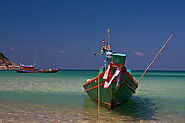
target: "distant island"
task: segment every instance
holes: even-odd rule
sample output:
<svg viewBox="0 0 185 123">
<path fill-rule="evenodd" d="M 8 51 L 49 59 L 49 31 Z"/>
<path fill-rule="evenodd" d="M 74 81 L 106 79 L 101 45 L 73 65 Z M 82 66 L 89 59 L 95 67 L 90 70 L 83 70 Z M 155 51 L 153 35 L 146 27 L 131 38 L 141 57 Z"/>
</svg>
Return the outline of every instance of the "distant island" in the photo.
<svg viewBox="0 0 185 123">
<path fill-rule="evenodd" d="M 19 69 L 19 66 L 12 62 L 1 52 L 0 53 L 0 69 Z"/>
</svg>

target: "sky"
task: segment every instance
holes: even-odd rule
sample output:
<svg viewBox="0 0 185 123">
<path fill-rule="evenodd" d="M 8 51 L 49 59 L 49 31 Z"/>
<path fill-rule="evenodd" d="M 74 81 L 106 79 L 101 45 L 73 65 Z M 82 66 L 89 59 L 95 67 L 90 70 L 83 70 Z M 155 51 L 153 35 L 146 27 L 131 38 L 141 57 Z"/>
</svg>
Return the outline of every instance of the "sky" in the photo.
<svg viewBox="0 0 185 123">
<path fill-rule="evenodd" d="M 0 0 L 0 52 L 2 52 L 12 61 L 17 64 L 21 62 L 25 64 L 33 64 L 34 58 L 36 59 L 36 68 L 57 68 L 62 67 L 65 69 L 98 69 L 103 63 L 103 56 L 94 56 L 93 53 L 99 53 L 102 45 L 102 39 L 107 40 L 107 29 L 111 29 L 111 43 L 113 51 L 127 54 L 126 65 L 129 68 L 136 70 L 144 70 L 151 62 L 159 50 L 174 31 L 172 39 L 167 46 L 162 52 L 150 69 L 153 70 L 185 70 L 185 0 L 168 1 L 164 0 Z"/>
</svg>

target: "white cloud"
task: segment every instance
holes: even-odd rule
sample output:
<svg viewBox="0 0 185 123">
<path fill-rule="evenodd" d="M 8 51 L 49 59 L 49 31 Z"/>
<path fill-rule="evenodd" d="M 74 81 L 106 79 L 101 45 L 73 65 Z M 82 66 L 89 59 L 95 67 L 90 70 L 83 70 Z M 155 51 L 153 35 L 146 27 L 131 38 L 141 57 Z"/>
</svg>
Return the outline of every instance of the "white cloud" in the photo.
<svg viewBox="0 0 185 123">
<path fill-rule="evenodd" d="M 11 51 L 14 51 L 16 49 L 14 48 L 10 48 Z"/>
<path fill-rule="evenodd" d="M 144 54 L 140 52 L 136 51 L 135 54 L 139 56 L 144 56 Z"/>
<path fill-rule="evenodd" d="M 65 51 L 62 49 L 60 49 L 56 51 L 60 54 L 63 54 Z"/>
</svg>

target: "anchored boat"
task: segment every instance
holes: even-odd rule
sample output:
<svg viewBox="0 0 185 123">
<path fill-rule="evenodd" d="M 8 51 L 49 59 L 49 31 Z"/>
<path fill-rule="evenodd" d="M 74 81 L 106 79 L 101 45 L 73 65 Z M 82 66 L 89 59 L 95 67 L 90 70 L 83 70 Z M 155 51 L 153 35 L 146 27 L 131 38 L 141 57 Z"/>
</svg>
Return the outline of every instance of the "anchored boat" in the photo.
<svg viewBox="0 0 185 123">
<path fill-rule="evenodd" d="M 141 80 L 147 71 L 151 66 L 157 58 L 161 52 L 171 39 L 174 33 L 171 35 L 155 57 L 146 69 L 141 77 L 137 82 L 133 76 L 131 74 L 131 70 L 126 68 L 125 65 L 126 58 L 126 54 L 124 54 L 112 53 L 110 42 L 110 30 L 108 30 L 108 45 L 104 44 L 106 43 L 103 39 L 103 46 L 101 50 L 101 53 L 97 53 L 103 55 L 104 55 L 105 60 L 104 61 L 105 65 L 99 69 L 99 75 L 92 79 L 89 79 L 83 84 L 84 90 L 88 94 L 91 99 L 97 102 L 107 106 L 111 108 L 112 109 L 121 104 L 125 103 L 132 95 L 136 90 L 138 88 L 138 84 Z M 93 54 L 96 55 L 98 54 Z"/>
<path fill-rule="evenodd" d="M 136 90 L 138 86 L 138 85 L 135 79 L 131 74 L 131 70 L 126 68 L 125 65 L 126 58 L 126 54 L 112 53 L 111 47 L 110 44 L 110 30 L 108 30 L 109 38 L 108 45 L 106 45 L 104 39 L 103 42 L 104 46 L 103 46 L 100 54 L 105 56 L 105 61 L 104 59 L 105 65 L 105 66 L 100 68 L 99 71 L 99 75 L 92 79 L 88 79 L 83 85 L 84 89 L 84 92 L 88 92 L 87 93 L 92 100 L 93 100 L 109 107 L 112 109 L 117 106 L 126 102 Z M 99 100 L 98 97 L 98 86 L 99 88 Z"/>
<path fill-rule="evenodd" d="M 16 72 L 23 73 L 55 73 L 61 70 L 62 69 L 53 69 L 45 70 L 39 69 L 41 70 L 35 70 L 33 65 L 20 65 L 20 69 L 15 71 L 18 71 Z"/>
</svg>

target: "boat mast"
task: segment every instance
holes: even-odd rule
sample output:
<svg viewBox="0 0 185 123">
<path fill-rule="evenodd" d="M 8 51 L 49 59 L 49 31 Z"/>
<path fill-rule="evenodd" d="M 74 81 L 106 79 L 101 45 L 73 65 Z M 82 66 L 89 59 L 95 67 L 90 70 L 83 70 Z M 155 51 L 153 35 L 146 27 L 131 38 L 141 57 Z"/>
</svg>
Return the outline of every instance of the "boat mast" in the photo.
<svg viewBox="0 0 185 123">
<path fill-rule="evenodd" d="M 108 50 L 111 50 L 110 41 L 110 29 L 108 29 Z"/>
<path fill-rule="evenodd" d="M 34 68 L 35 66 L 35 57 L 34 59 Z"/>
</svg>

